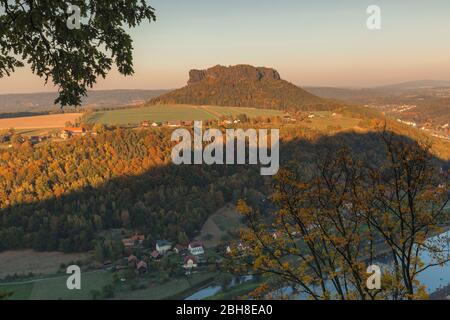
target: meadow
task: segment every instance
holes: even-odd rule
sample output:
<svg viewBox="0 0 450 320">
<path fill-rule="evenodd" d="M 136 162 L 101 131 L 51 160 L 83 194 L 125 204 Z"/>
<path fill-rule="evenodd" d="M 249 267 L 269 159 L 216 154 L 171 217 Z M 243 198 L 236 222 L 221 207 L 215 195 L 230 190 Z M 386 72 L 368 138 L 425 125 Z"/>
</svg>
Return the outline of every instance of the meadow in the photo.
<svg viewBox="0 0 450 320">
<path fill-rule="evenodd" d="M 109 285 L 113 283 L 113 277 L 111 272 L 101 270 L 97 271 L 86 272 L 82 274 L 82 286 L 81 290 L 68 290 L 66 285 L 67 275 L 56 276 L 52 278 L 37 279 L 33 280 L 20 282 L 20 281 L 9 284 L 0 284 L 0 290 L 4 292 L 13 292 L 13 295 L 9 298 L 12 300 L 57 300 L 61 299 L 66 300 L 90 300 L 92 296 L 91 290 L 101 290 L 103 286 Z"/>
<path fill-rule="evenodd" d="M 317 130 L 327 130 L 331 127 L 339 128 L 343 130 L 358 129 L 358 126 L 361 120 L 350 116 L 346 116 L 341 114 L 337 114 L 333 115 L 333 113 L 325 111 L 321 112 L 320 111 L 311 112 L 311 114 L 314 115 L 314 118 L 308 119 L 302 122 L 302 125 Z"/>
<path fill-rule="evenodd" d="M 53 274 L 58 271 L 60 264 L 68 264 L 77 261 L 83 261 L 87 260 L 91 257 L 91 253 L 78 253 L 66 254 L 59 252 L 38 252 L 31 250 L 20 250 L 16 251 L 6 251 L 0 253 L 0 280 L 7 276 L 11 276 L 15 274 L 20 275 L 26 275 L 30 272 L 37 275 L 44 275 Z"/>
<path fill-rule="evenodd" d="M 113 299 L 124 300 L 150 300 L 173 299 L 181 299 L 195 292 L 201 287 L 206 286 L 213 282 L 217 277 L 217 273 L 213 272 L 201 272 L 193 274 L 189 277 L 172 278 L 162 284 L 157 281 L 158 275 L 152 277 L 146 276 L 140 278 L 140 282 L 147 288 L 132 290 L 127 283 L 114 284 L 114 272 L 105 270 L 82 272 L 81 283 L 81 290 L 68 290 L 66 284 L 68 275 L 62 274 L 51 276 L 45 278 L 20 281 L 20 280 L 10 283 L 0 283 L 0 291 L 13 293 L 9 300 L 91 300 L 93 291 L 101 291 L 104 286 L 113 286 L 115 291 Z M 121 275 L 120 271 L 115 273 Z"/>
<path fill-rule="evenodd" d="M 0 119 L 0 130 L 13 128 L 17 130 L 26 129 L 42 129 L 57 128 L 61 128 L 65 127 L 66 122 L 74 122 L 83 115 L 80 113 L 66 113 L 62 114 L 58 114 L 26 117 Z"/>
<path fill-rule="evenodd" d="M 229 232 L 237 231 L 245 225 L 242 222 L 242 216 L 238 212 L 235 206 L 226 205 L 222 208 L 210 216 L 205 223 L 202 228 L 199 237 L 203 243 L 206 248 L 214 248 L 220 244 L 224 236 L 228 235 Z"/>
<path fill-rule="evenodd" d="M 246 114 L 249 118 L 263 116 L 267 117 L 276 116 L 282 116 L 284 112 L 276 110 L 268 110 L 252 108 L 225 107 L 209 106 L 173 105 L 157 105 L 155 106 L 149 106 L 134 108 L 95 112 L 88 117 L 87 121 L 91 123 L 102 123 L 108 125 L 134 125 L 139 124 L 143 121 L 163 122 L 181 120 L 181 121 L 208 120 L 217 120 L 224 116 L 231 117 L 241 114 Z"/>
</svg>

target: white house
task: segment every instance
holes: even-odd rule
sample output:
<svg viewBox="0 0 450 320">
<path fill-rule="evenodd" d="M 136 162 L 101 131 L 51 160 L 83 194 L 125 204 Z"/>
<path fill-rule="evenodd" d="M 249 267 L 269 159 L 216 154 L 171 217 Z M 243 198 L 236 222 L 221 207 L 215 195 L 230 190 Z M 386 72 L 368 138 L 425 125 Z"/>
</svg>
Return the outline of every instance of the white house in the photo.
<svg viewBox="0 0 450 320">
<path fill-rule="evenodd" d="M 202 243 L 198 241 L 193 241 L 195 242 L 190 243 L 188 247 L 188 251 L 191 252 L 189 253 L 195 256 L 202 255 L 205 253 L 204 250 L 203 244 Z"/>
<path fill-rule="evenodd" d="M 169 251 L 170 249 L 171 251 L 172 246 L 170 242 L 165 240 L 158 240 L 156 244 L 156 250 L 159 254 L 163 255 Z"/>
<path fill-rule="evenodd" d="M 186 269 L 190 269 L 197 268 L 198 264 L 197 259 L 195 256 L 187 256 L 184 260 L 184 265 L 182 266 Z"/>
</svg>

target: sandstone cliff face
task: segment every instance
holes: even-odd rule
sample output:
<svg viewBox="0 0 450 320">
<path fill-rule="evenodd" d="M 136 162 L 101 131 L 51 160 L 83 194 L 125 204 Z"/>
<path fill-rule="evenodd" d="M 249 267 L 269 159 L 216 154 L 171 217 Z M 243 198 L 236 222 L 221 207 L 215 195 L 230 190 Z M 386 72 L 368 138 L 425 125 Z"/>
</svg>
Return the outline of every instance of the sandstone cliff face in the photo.
<svg viewBox="0 0 450 320">
<path fill-rule="evenodd" d="M 214 105 L 221 106 L 248 107 L 287 110 L 327 110 L 332 108 L 327 102 L 287 81 L 281 79 L 280 74 L 274 69 L 263 67 L 255 67 L 248 65 L 239 65 L 227 67 L 218 65 L 205 70 L 190 70 L 187 86 L 161 96 L 150 101 L 149 105 L 164 104 Z"/>
<path fill-rule="evenodd" d="M 189 75 L 189 79 L 188 84 L 191 84 L 202 81 L 203 80 L 206 78 L 206 71 L 204 70 L 197 70 L 193 69 L 195 70 L 190 70 Z"/>
<path fill-rule="evenodd" d="M 241 65 L 226 67 L 218 65 L 218 66 L 213 67 L 206 70 L 191 70 L 189 74 L 190 78 L 189 79 L 188 84 L 193 84 L 204 80 L 229 82 L 244 81 L 253 81 L 276 80 L 281 80 L 279 73 L 275 70 L 270 68 L 260 67 L 257 68 L 249 65 Z"/>
</svg>

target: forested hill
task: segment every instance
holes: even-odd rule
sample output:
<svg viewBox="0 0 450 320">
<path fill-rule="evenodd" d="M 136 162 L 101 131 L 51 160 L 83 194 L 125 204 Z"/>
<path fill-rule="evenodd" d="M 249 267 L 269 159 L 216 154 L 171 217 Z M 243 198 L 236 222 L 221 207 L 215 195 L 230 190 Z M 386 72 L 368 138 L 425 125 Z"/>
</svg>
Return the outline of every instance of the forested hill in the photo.
<svg viewBox="0 0 450 320">
<path fill-rule="evenodd" d="M 287 110 L 330 110 L 336 108 L 337 103 L 322 99 L 282 79 L 276 70 L 262 67 L 255 67 L 248 65 L 239 65 L 227 67 L 219 65 L 205 70 L 191 70 L 187 86 L 150 100 L 149 105 L 166 104 L 177 104 L 210 105 L 261 108 Z"/>
<path fill-rule="evenodd" d="M 118 129 L 105 132 L 95 137 L 89 136 L 64 142 L 55 142 L 33 147 L 28 143 L 6 150 L 0 149 L 0 251 L 9 249 L 30 248 L 41 251 L 86 251 L 93 248 L 93 240 L 100 231 L 123 227 L 145 233 L 149 243 L 162 238 L 183 244 L 196 235 L 210 214 L 222 207 L 226 203 L 256 192 L 251 187 L 258 189 L 265 186 L 257 169 L 249 171 L 243 166 L 170 166 L 170 154 L 174 143 L 170 142 L 171 131 Z"/>
<path fill-rule="evenodd" d="M 57 97 L 57 93 L 51 92 L 44 92 L 40 93 L 0 94 L 0 117 L 4 117 L 21 116 L 31 116 L 36 113 L 61 112 L 60 106 L 53 103 Z M 89 90 L 87 97 L 83 97 L 81 107 L 96 108 L 100 109 L 105 108 L 111 109 L 117 107 L 122 107 L 141 104 L 151 99 L 169 91 L 170 90 Z M 67 112 L 72 108 L 63 109 Z"/>
<path fill-rule="evenodd" d="M 270 194 L 270 182 L 260 175 L 259 166 L 224 165 L 202 166 L 176 166 L 171 164 L 170 155 L 174 143 L 170 141 L 172 130 L 160 129 L 110 129 L 96 136 L 88 136 L 63 142 L 54 142 L 33 146 L 28 141 L 8 149 L 0 149 L 0 250 L 31 248 L 44 251 L 85 251 L 93 248 L 94 240 L 101 231 L 113 228 L 124 228 L 145 233 L 149 243 L 162 238 L 181 243 L 195 237 L 209 216 L 226 203 L 244 199 L 255 208 L 260 202 L 260 194 Z M 280 158 L 282 167 L 291 162 L 307 167 L 321 149 L 327 150 L 332 146 L 345 146 L 351 149 L 354 156 L 375 163 L 383 160 L 381 145 L 374 131 L 370 129 L 368 121 L 361 120 L 360 126 L 367 122 L 367 133 L 343 132 L 337 128 L 324 131 L 317 131 L 300 125 L 281 127 L 281 143 Z M 445 144 L 437 149 L 440 158 L 447 159 L 450 148 Z M 392 128 L 403 136 L 411 134 Z M 253 127 L 258 124 L 247 123 Z"/>
</svg>

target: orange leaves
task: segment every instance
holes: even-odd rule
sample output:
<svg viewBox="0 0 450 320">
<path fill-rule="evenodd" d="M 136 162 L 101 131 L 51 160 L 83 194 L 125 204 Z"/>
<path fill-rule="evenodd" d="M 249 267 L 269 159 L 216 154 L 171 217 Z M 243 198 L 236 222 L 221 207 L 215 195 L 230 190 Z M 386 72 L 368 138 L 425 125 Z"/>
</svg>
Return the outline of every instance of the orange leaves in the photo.
<svg viewBox="0 0 450 320">
<path fill-rule="evenodd" d="M 270 290 L 270 288 L 268 284 L 264 283 L 262 284 L 252 292 L 249 294 L 249 298 L 252 299 L 261 299 L 265 298 L 265 296 Z"/>
<path fill-rule="evenodd" d="M 318 156 L 314 168 L 301 168 L 296 171 L 280 170 L 274 188 L 276 192 L 272 198 L 278 209 L 268 217 L 253 216 L 254 229 L 250 228 L 247 232 L 255 234 L 246 238 L 249 244 L 264 244 L 256 259 L 256 266 L 274 277 L 312 291 L 311 297 L 353 299 L 379 298 L 398 299 L 425 297 L 425 292 L 416 278 L 421 269 L 427 267 L 417 259 L 424 248 L 431 249 L 427 239 L 439 232 L 439 225 L 448 222 L 448 214 L 440 211 L 447 197 L 448 182 L 441 182 L 427 152 L 427 147 L 416 143 L 393 141 L 392 137 L 385 136 L 386 159 L 377 167 L 352 159 L 346 149 L 336 151 Z M 376 257 L 382 253 L 395 258 L 398 263 L 384 271 L 383 292 L 376 296 L 366 289 L 366 260 Z M 322 291 L 317 297 L 317 286 L 311 286 L 329 281 L 334 278 L 335 292 L 345 292 L 340 295 Z M 352 283 L 353 288 L 347 291 L 338 285 L 343 282 Z M 241 204 L 243 212 L 252 212 L 250 208 Z M 434 245 L 432 249 L 439 249 L 439 245 Z"/>
<path fill-rule="evenodd" d="M 238 211 L 243 215 L 247 215 L 251 213 L 252 211 L 252 209 L 248 206 L 244 200 L 239 200 L 237 206 Z"/>
</svg>

